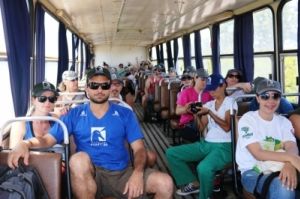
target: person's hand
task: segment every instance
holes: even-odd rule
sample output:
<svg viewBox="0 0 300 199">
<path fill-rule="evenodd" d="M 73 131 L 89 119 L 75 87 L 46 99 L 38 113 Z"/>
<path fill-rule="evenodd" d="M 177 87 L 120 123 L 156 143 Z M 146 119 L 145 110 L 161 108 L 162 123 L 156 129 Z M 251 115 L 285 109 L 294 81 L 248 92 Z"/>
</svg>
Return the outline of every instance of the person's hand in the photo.
<svg viewBox="0 0 300 199">
<path fill-rule="evenodd" d="M 188 103 L 184 105 L 185 109 L 187 113 L 193 114 L 191 111 L 191 104 L 194 102 L 188 102 Z"/>
<path fill-rule="evenodd" d="M 205 115 L 209 113 L 209 109 L 206 107 L 197 107 L 197 108 L 199 111 L 197 113 L 198 117 L 199 116 Z"/>
<path fill-rule="evenodd" d="M 242 88 L 245 93 L 250 93 L 252 90 L 252 85 L 249 83 L 244 83 Z"/>
<path fill-rule="evenodd" d="M 9 153 L 7 162 L 9 167 L 15 169 L 17 166 L 18 168 L 18 163 L 20 158 L 24 158 L 24 164 L 27 165 L 29 164 L 29 150 L 28 145 L 24 142 L 22 141 L 16 145 Z"/>
<path fill-rule="evenodd" d="M 295 189 L 297 186 L 297 171 L 295 167 L 294 167 L 289 163 L 285 163 L 285 164 L 283 168 L 280 173 L 279 178 L 284 186 L 291 190 Z"/>
<path fill-rule="evenodd" d="M 144 185 L 143 176 L 143 172 L 139 172 L 133 171 L 133 172 L 125 186 L 125 188 L 123 194 L 127 194 L 128 195 L 128 199 L 135 198 L 136 198 L 142 195 L 144 191 Z"/>
</svg>

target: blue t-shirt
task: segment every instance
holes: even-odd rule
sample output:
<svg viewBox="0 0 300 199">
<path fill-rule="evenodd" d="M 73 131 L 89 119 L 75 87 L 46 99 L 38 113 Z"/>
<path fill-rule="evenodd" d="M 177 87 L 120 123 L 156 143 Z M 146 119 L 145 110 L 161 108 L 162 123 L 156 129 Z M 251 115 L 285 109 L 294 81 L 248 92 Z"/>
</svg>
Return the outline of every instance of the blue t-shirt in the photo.
<svg viewBox="0 0 300 199">
<path fill-rule="evenodd" d="M 64 116 L 60 119 L 66 124 L 69 134 L 73 136 L 77 147 L 76 150 L 78 152 L 82 151 L 87 153 L 90 157 L 94 165 L 110 170 L 123 170 L 128 166 L 130 158 L 126 142 L 131 143 L 144 137 L 141 131 L 136 117 L 132 111 L 116 104 L 110 103 L 109 108 L 103 117 L 99 119 L 90 111 L 90 103 L 78 106 L 70 110 L 67 115 Z M 57 141 L 57 143 L 61 143 L 63 140 L 63 132 L 61 128 L 57 123 L 51 128 L 50 133 Z"/>
<path fill-rule="evenodd" d="M 31 121 L 27 121 L 26 123 L 25 121 L 25 127 L 26 129 L 25 134 L 23 139 L 25 140 L 35 137 L 33 132 L 32 131 L 31 124 L 30 126 Z"/>
</svg>

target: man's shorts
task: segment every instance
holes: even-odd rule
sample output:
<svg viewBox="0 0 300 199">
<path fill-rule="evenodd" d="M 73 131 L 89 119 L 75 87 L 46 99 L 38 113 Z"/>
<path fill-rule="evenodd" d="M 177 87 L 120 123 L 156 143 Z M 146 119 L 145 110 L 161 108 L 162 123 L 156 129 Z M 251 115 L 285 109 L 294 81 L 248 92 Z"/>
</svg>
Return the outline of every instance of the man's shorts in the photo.
<svg viewBox="0 0 300 199">
<path fill-rule="evenodd" d="M 133 171 L 133 167 L 128 167 L 125 169 L 121 171 L 110 171 L 100 167 L 95 167 L 95 178 L 97 185 L 97 193 L 96 198 L 106 197 L 111 196 L 115 197 L 119 199 L 123 198 L 127 198 L 127 194 L 125 195 L 123 194 L 125 186 L 127 182 Z M 150 168 L 146 168 L 144 171 L 144 196 L 146 195 L 145 190 L 146 185 L 146 181 L 149 175 L 156 170 Z M 139 198 L 143 198 L 143 195 L 142 197 Z"/>
</svg>

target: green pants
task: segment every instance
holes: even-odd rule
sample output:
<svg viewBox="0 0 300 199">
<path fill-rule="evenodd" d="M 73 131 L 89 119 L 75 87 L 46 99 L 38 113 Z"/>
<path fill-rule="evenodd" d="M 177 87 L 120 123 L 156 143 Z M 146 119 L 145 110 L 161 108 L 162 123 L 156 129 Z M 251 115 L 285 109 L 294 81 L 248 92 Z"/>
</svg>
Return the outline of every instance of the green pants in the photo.
<svg viewBox="0 0 300 199">
<path fill-rule="evenodd" d="M 207 199 L 211 195 L 213 188 L 213 183 L 216 172 L 224 168 L 224 166 L 231 162 L 231 143 L 213 143 L 202 140 L 199 142 L 173 147 L 167 149 L 166 154 L 168 162 L 169 167 L 177 185 L 184 185 L 191 182 L 199 180 L 200 184 L 200 188 L 199 199 Z M 190 168 L 188 163 L 192 162 L 198 163 L 197 168 L 197 172 L 198 178 L 194 175 Z"/>
</svg>

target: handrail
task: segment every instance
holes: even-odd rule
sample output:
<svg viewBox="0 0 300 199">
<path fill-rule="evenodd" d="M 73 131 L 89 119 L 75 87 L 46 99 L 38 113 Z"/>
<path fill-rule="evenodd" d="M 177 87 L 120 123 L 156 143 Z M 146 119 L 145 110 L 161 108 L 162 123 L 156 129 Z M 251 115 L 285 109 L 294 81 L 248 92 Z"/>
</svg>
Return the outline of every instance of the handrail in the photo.
<svg viewBox="0 0 300 199">
<path fill-rule="evenodd" d="M 60 96 L 65 95 L 85 95 L 85 92 L 84 91 L 81 91 L 77 92 L 59 92 L 59 94 Z"/>
<path fill-rule="evenodd" d="M 89 99 L 83 99 L 81 100 L 64 100 L 55 102 L 55 105 L 59 105 L 72 104 L 86 103 L 89 102 Z"/>
<path fill-rule="evenodd" d="M 29 117 L 17 117 L 9 120 L 5 122 L 2 126 L 0 130 L 0 142 L 1 140 L 0 146 L 2 143 L 2 135 L 6 127 L 11 123 L 21 121 L 33 121 L 37 120 L 48 121 L 53 121 L 59 123 L 63 130 L 64 138 L 64 144 L 69 144 L 69 138 L 68 131 L 65 124 L 59 119 L 54 117 L 48 116 L 31 116 Z"/>
</svg>

